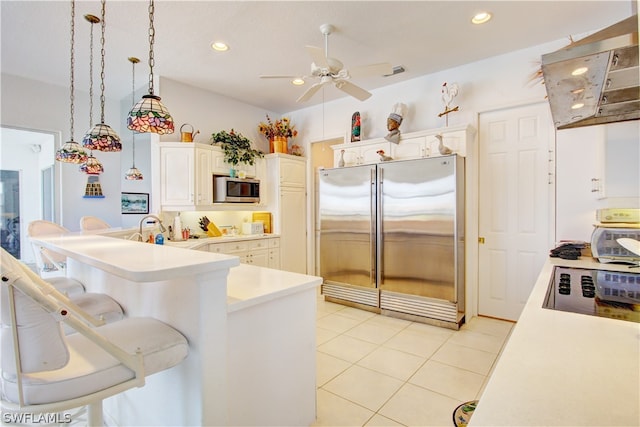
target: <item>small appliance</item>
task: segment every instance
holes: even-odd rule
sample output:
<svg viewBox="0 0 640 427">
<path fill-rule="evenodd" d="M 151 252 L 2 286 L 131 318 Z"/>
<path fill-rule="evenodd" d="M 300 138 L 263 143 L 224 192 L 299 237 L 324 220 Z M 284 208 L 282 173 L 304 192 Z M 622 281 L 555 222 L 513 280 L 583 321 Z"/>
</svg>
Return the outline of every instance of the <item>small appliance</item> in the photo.
<svg viewBox="0 0 640 427">
<path fill-rule="evenodd" d="M 249 235 L 260 234 L 264 234 L 264 224 L 261 222 L 248 222 L 242 224 L 242 234 Z"/>
<path fill-rule="evenodd" d="M 260 203 L 260 181 L 255 179 L 244 179 L 225 176 L 214 176 L 213 199 L 214 203 Z"/>
</svg>

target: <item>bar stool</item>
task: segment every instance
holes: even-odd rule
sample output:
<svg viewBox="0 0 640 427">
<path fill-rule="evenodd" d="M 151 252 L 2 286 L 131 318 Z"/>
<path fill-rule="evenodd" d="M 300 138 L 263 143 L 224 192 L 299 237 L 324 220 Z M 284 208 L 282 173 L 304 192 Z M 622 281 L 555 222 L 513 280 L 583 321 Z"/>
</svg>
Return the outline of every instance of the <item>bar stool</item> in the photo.
<svg viewBox="0 0 640 427">
<path fill-rule="evenodd" d="M 89 426 L 103 425 L 102 400 L 132 388 L 144 386 L 146 376 L 168 369 L 180 363 L 188 354 L 188 342 L 180 332 L 160 321 L 150 318 L 129 318 L 98 327 L 89 326 L 84 320 L 89 315 L 71 304 L 67 304 L 55 295 L 47 292 L 43 280 L 1 248 L 0 257 L 0 311 L 2 323 L 1 375 L 3 419 L 9 419 L 11 414 L 52 414 L 88 405 Z M 70 326 L 78 332 L 70 335 L 62 334 L 61 322 Z"/>
<path fill-rule="evenodd" d="M 46 277 L 48 284 L 67 297 L 81 309 L 103 323 L 122 319 L 124 315 L 122 308 L 114 299 L 105 294 L 93 293 L 86 293 L 83 284 L 75 279 L 62 276 Z M 60 274 L 66 274 L 66 257 L 31 242 L 36 254 L 36 263 L 39 268 L 41 277 L 43 272 L 50 271 L 51 266 Z M 37 220 L 29 223 L 28 230 L 29 238 L 41 236 L 58 234 L 62 235 L 68 233 L 68 229 L 50 221 Z"/>
<path fill-rule="evenodd" d="M 103 230 L 111 228 L 109 224 L 103 220 L 97 217 L 93 216 L 83 216 L 80 220 L 80 229 L 83 231 L 99 230 Z"/>
</svg>

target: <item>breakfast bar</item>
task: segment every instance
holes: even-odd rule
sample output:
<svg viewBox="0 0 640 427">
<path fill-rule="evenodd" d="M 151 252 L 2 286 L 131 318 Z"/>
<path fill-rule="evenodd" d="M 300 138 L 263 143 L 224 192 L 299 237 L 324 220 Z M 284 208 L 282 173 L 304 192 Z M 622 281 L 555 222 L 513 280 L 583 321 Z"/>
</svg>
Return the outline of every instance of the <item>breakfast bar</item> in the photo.
<svg viewBox="0 0 640 427">
<path fill-rule="evenodd" d="M 67 275 L 83 282 L 89 291 L 106 293 L 121 303 L 126 316 L 150 316 L 167 323 L 185 335 L 189 342 L 189 356 L 178 366 L 147 378 L 146 386 L 111 397 L 104 402 L 105 420 L 122 425 L 309 425 L 315 420 L 315 314 L 316 290 L 322 280 L 318 277 L 240 264 L 238 257 L 160 245 L 155 245 L 100 235 L 72 233 L 36 239 L 38 244 L 67 256 Z"/>
</svg>

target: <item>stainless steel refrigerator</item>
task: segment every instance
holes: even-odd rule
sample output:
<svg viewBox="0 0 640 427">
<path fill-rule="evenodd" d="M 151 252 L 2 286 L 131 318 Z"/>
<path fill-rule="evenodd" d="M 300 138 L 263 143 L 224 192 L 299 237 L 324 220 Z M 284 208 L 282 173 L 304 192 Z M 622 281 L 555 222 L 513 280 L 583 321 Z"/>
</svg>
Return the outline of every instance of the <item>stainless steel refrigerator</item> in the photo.
<svg viewBox="0 0 640 427">
<path fill-rule="evenodd" d="M 438 157 L 323 170 L 319 174 L 319 216 L 320 226 L 319 257 L 320 275 L 324 278 L 323 291 L 325 299 L 391 315 L 457 329 L 464 317 L 464 158 L 453 155 Z"/>
</svg>

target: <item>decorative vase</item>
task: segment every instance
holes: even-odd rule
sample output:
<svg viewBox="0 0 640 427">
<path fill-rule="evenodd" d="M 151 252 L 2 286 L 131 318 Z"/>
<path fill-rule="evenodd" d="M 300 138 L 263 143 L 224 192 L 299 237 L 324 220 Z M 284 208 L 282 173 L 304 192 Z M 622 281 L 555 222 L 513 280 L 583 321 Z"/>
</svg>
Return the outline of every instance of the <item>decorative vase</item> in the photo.
<svg viewBox="0 0 640 427">
<path fill-rule="evenodd" d="M 287 137 L 283 136 L 274 136 L 270 141 L 270 149 L 271 153 L 287 153 L 288 151 L 288 144 Z"/>
<path fill-rule="evenodd" d="M 342 150 L 341 149 L 340 158 L 338 164 L 339 167 L 343 167 L 345 166 L 344 153 L 346 151 Z"/>
<path fill-rule="evenodd" d="M 230 176 L 231 178 L 235 178 L 236 176 L 236 169 L 234 168 L 230 168 Z"/>
</svg>

